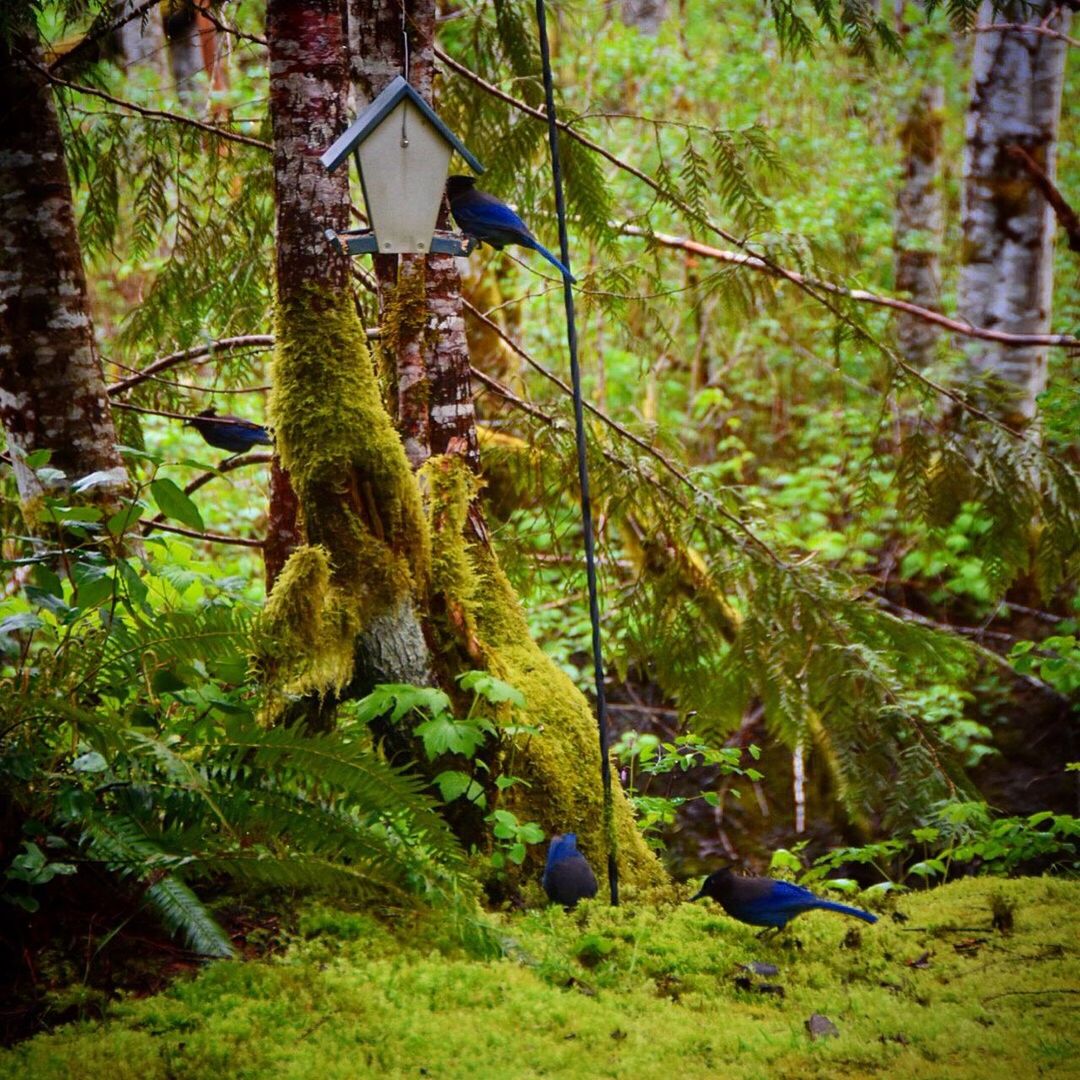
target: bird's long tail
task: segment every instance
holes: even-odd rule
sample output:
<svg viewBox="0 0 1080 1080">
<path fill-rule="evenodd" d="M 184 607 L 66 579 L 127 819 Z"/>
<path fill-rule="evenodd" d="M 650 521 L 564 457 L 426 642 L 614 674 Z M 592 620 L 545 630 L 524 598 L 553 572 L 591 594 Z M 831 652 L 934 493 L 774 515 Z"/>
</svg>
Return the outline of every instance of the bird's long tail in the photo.
<svg viewBox="0 0 1080 1080">
<path fill-rule="evenodd" d="M 877 922 L 877 916 L 860 909 L 830 901 L 821 900 L 814 906 L 821 909 L 833 911 L 858 918 L 872 924 Z"/>
<path fill-rule="evenodd" d="M 535 250 L 542 255 L 566 277 L 571 283 L 575 283 L 576 279 L 565 265 L 540 243 L 534 239 L 530 238 L 531 242 L 530 246 Z"/>
</svg>

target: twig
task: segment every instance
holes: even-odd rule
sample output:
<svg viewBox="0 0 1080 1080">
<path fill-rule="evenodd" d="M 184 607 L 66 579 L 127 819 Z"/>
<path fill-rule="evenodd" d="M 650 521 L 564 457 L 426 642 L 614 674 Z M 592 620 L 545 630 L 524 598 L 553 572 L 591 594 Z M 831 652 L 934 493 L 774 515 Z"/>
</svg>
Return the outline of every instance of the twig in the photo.
<svg viewBox="0 0 1080 1080">
<path fill-rule="evenodd" d="M 249 348 L 259 348 L 268 349 L 274 345 L 274 335 L 244 335 L 219 340 L 207 344 L 176 352 L 155 360 L 133 375 L 107 387 L 107 394 L 112 395 L 121 394 L 136 385 L 171 367 L 220 352 Z"/>
<path fill-rule="evenodd" d="M 1021 164 L 1031 177 L 1034 183 L 1053 210 L 1068 239 L 1070 250 L 1080 253 L 1080 216 L 1068 203 L 1043 169 L 1020 145 L 1012 144 L 1005 148 L 1006 153 Z"/>
<path fill-rule="evenodd" d="M 832 283 L 810 278 L 795 271 L 787 271 L 781 276 L 796 284 L 804 283 L 850 300 L 895 309 L 925 321 L 938 324 L 959 335 L 988 340 L 1012 346 L 1053 346 L 1080 350 L 1080 338 L 1069 335 L 1016 334 L 976 327 L 943 314 L 900 299 L 857 289 L 849 289 Z M 665 247 L 679 249 L 708 258 L 776 275 L 775 271 L 757 256 L 724 250 L 689 239 L 662 233 L 654 233 L 635 225 L 615 225 L 617 229 L 625 235 L 645 238 Z"/>
<path fill-rule="evenodd" d="M 248 41 L 266 48 L 268 44 L 266 38 L 244 32 L 221 21 L 208 6 L 202 5 L 193 0 L 192 7 L 204 16 L 218 30 L 229 35 Z"/>
<path fill-rule="evenodd" d="M 247 538 L 227 536 L 211 533 L 201 533 L 197 531 L 156 522 L 150 523 L 152 529 L 164 531 L 207 542 L 242 546 L 261 549 L 264 545 L 264 541 Z"/>
<path fill-rule="evenodd" d="M 272 145 L 268 142 L 234 132 L 221 127 L 178 114 L 161 110 L 150 109 L 116 97 L 98 89 L 69 81 L 52 74 L 50 70 L 29 59 L 27 62 L 38 70 L 53 84 L 65 87 L 78 93 L 96 97 L 152 120 L 162 120 L 192 127 L 222 139 L 257 148 L 268 152 L 272 151 Z"/>
<path fill-rule="evenodd" d="M 158 0 L 145 0 L 142 4 L 126 12 L 117 19 L 110 21 L 106 20 L 103 12 L 83 37 L 71 50 L 55 59 L 49 66 L 50 73 L 64 66 L 101 39 L 110 35 L 134 19 L 140 17 L 158 5 Z"/>
<path fill-rule="evenodd" d="M 1080 41 L 1062 33 L 1040 25 L 1017 23 L 996 23 L 990 24 L 978 25 L 972 28 L 974 33 L 983 33 L 1013 31 L 1024 33 L 1029 32 L 1064 41 L 1069 45 L 1075 47 L 1080 47 Z"/>
</svg>

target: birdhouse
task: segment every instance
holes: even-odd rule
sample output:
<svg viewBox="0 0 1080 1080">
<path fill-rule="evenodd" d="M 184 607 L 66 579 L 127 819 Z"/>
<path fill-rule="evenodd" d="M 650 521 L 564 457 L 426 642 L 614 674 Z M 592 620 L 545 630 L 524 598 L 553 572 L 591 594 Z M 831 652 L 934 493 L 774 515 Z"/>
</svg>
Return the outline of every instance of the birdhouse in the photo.
<svg viewBox="0 0 1080 1080">
<path fill-rule="evenodd" d="M 436 223 L 445 188 L 451 154 L 455 149 L 476 173 L 484 168 L 404 77 L 398 76 L 387 86 L 319 160 L 330 171 L 337 169 L 352 153 L 356 157 L 370 228 L 337 233 L 327 230 L 327 238 L 336 241 L 349 255 L 362 253 L 467 254 L 465 245 L 456 233 L 436 232 Z"/>
</svg>

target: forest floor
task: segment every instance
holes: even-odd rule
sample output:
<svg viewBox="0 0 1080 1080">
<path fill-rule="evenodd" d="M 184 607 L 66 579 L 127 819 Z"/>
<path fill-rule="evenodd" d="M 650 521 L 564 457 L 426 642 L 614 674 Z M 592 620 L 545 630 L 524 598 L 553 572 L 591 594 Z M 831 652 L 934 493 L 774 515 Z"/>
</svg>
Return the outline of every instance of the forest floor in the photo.
<svg viewBox="0 0 1080 1080">
<path fill-rule="evenodd" d="M 105 1020 L 70 1024 L 0 1054 L 0 1077 L 39 1080 L 263 1077 L 330 1080 L 364 1077 L 505 1080 L 530 1077 L 741 1078 L 1063 1076 L 1080 1076 L 1080 883 L 1053 879 L 1001 880 L 981 877 L 891 899 L 874 927 L 822 911 L 803 916 L 778 940 L 761 940 L 709 902 L 658 907 L 588 903 L 572 914 L 553 908 L 492 918 L 503 944 L 501 959 L 483 958 L 446 945 L 447 928 L 435 920 L 400 919 L 391 928 L 368 915 L 325 908 L 307 908 L 287 949 L 258 961 L 218 962 L 150 997 L 124 999 L 110 1006 Z M 828 1019 L 837 1033 L 812 1036 L 807 1025 L 814 1013 Z"/>
</svg>

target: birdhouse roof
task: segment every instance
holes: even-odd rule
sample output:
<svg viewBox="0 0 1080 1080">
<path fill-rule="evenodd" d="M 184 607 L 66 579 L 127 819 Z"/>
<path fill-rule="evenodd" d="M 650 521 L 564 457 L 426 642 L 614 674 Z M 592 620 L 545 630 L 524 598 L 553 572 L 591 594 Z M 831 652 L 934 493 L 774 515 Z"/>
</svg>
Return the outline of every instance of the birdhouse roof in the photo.
<svg viewBox="0 0 1080 1080">
<path fill-rule="evenodd" d="M 456 150 L 475 172 L 483 172 L 484 168 L 459 139 L 438 116 L 426 101 L 400 74 L 390 83 L 382 91 L 322 156 L 320 160 L 324 167 L 331 171 L 335 170 L 383 121 L 404 98 L 410 100 L 451 147 Z"/>
</svg>

